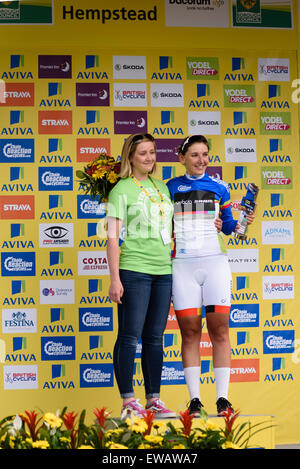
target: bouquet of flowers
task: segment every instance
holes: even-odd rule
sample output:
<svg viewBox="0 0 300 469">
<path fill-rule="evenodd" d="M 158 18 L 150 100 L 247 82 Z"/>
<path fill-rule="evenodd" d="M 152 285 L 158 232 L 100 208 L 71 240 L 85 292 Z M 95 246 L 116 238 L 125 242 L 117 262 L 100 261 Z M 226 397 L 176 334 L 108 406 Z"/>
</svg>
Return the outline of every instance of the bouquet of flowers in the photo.
<svg viewBox="0 0 300 469">
<path fill-rule="evenodd" d="M 120 169 L 120 162 L 116 162 L 114 158 L 105 154 L 100 154 L 93 160 L 88 163 L 83 170 L 77 170 L 75 175 L 80 179 L 79 183 L 81 188 L 85 189 L 85 194 L 90 194 L 93 199 L 99 196 L 99 202 L 106 202 L 110 191 L 118 181 Z"/>
</svg>

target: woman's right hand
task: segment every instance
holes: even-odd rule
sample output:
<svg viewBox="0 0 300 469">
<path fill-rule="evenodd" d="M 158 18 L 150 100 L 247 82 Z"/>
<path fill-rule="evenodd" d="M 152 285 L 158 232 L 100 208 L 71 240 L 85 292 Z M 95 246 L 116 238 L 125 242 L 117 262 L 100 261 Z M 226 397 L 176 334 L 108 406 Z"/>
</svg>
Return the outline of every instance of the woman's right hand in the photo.
<svg viewBox="0 0 300 469">
<path fill-rule="evenodd" d="M 121 299 L 123 295 L 124 291 L 123 285 L 119 279 L 117 280 L 112 280 L 110 285 L 109 292 L 109 296 L 111 300 L 119 304 L 122 304 Z"/>
</svg>

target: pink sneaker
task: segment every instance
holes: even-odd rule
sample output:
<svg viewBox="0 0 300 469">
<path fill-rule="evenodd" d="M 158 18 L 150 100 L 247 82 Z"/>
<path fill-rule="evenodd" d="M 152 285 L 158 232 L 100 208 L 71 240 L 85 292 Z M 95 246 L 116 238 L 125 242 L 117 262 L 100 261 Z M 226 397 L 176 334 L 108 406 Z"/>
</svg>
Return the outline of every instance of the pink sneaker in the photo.
<svg viewBox="0 0 300 469">
<path fill-rule="evenodd" d="M 135 416 L 142 418 L 145 414 L 146 416 L 146 411 L 143 407 L 139 402 L 139 399 L 135 399 L 131 401 L 130 401 L 125 405 L 122 406 L 121 414 L 121 418 L 124 419 L 128 417 L 132 414 Z"/>
<path fill-rule="evenodd" d="M 155 413 L 155 418 L 158 419 L 176 418 L 177 417 L 176 413 L 169 410 L 159 398 L 157 398 L 149 404 L 146 405 L 146 410 L 149 410 Z"/>
</svg>

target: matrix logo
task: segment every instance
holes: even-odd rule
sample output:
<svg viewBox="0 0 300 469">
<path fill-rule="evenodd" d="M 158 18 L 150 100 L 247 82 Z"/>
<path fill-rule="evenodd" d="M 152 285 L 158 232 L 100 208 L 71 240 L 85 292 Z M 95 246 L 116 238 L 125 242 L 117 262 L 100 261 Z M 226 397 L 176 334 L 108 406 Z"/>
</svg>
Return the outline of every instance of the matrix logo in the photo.
<svg viewBox="0 0 300 469">
<path fill-rule="evenodd" d="M 259 249 L 228 249 L 228 261 L 232 272 L 259 272 Z"/>
<path fill-rule="evenodd" d="M 293 353 L 295 348 L 295 330 L 289 330 L 279 331 L 263 331 L 263 354 L 276 354 L 289 353 Z"/>
<path fill-rule="evenodd" d="M 192 80 L 203 80 L 201 79 L 210 80 L 215 80 L 219 79 L 219 62 L 218 58 L 212 57 L 187 57 L 186 60 L 187 79 Z"/>
<path fill-rule="evenodd" d="M 113 364 L 80 364 L 80 388 L 109 387 L 114 387 L 113 368 Z"/>
<path fill-rule="evenodd" d="M 293 188 L 292 175 L 292 167 L 286 166 L 271 166 L 267 167 L 262 165 L 261 170 L 261 185 L 262 189 L 270 189 L 274 190 L 274 187 L 280 187 L 281 190 L 289 190 Z"/>
</svg>

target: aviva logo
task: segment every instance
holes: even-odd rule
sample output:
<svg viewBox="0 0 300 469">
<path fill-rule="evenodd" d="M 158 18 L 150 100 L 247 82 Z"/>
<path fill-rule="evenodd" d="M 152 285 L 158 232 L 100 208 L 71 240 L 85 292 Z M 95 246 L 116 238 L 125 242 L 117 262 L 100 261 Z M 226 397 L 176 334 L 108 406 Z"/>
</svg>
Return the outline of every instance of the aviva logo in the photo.
<svg viewBox="0 0 300 469">
<path fill-rule="evenodd" d="M 197 97 L 201 97 L 210 96 L 210 85 L 208 84 L 197 84 Z"/>
<path fill-rule="evenodd" d="M 279 260 L 284 260 L 284 249 L 282 248 L 272 248 L 271 252 L 272 262 L 281 261 Z"/>
<path fill-rule="evenodd" d="M 280 97 L 281 95 L 281 89 L 280 85 L 268 85 L 268 96 L 269 100 L 271 98 Z"/>
<path fill-rule="evenodd" d="M 27 338 L 25 337 L 13 337 L 13 352 L 25 349 L 27 349 Z"/>
<path fill-rule="evenodd" d="M 250 332 L 248 331 L 238 331 L 237 334 L 237 346 L 242 345 L 250 342 Z"/>
<path fill-rule="evenodd" d="M 48 83 L 48 95 L 49 97 L 62 94 L 62 83 L 58 82 L 56 83 Z"/>
<path fill-rule="evenodd" d="M 250 280 L 248 276 L 238 276 L 240 277 L 236 277 L 236 289 L 239 290 L 249 288 L 250 284 Z"/>
<path fill-rule="evenodd" d="M 276 139 L 270 138 L 269 141 L 269 151 L 272 152 L 277 152 L 282 150 L 282 139 Z"/>
<path fill-rule="evenodd" d="M 159 59 L 159 66 L 160 70 L 161 70 L 169 68 L 173 68 L 173 60 L 172 56 L 160 56 Z"/>
<path fill-rule="evenodd" d="M 232 71 L 240 70 L 244 70 L 245 68 L 245 59 L 241 57 L 232 57 Z"/>
<path fill-rule="evenodd" d="M 247 166 L 235 166 L 235 180 L 241 179 L 243 178 L 247 178 Z"/>
<path fill-rule="evenodd" d="M 12 69 L 17 68 L 24 67 L 24 55 L 11 55 L 10 58 L 10 68 Z"/>
<path fill-rule="evenodd" d="M 161 125 L 163 125 L 173 123 L 175 122 L 175 118 L 174 111 L 161 111 Z"/>
<path fill-rule="evenodd" d="M 238 125 L 247 123 L 247 114 L 246 112 L 236 111 L 234 112 L 233 113 L 233 125 Z"/>
<path fill-rule="evenodd" d="M 99 67 L 99 56 L 97 55 L 86 55 L 85 58 L 85 68 L 87 69 L 92 68 Z"/>
<path fill-rule="evenodd" d="M 280 316 L 285 314 L 285 304 L 283 303 L 272 303 L 272 317 Z"/>
</svg>

